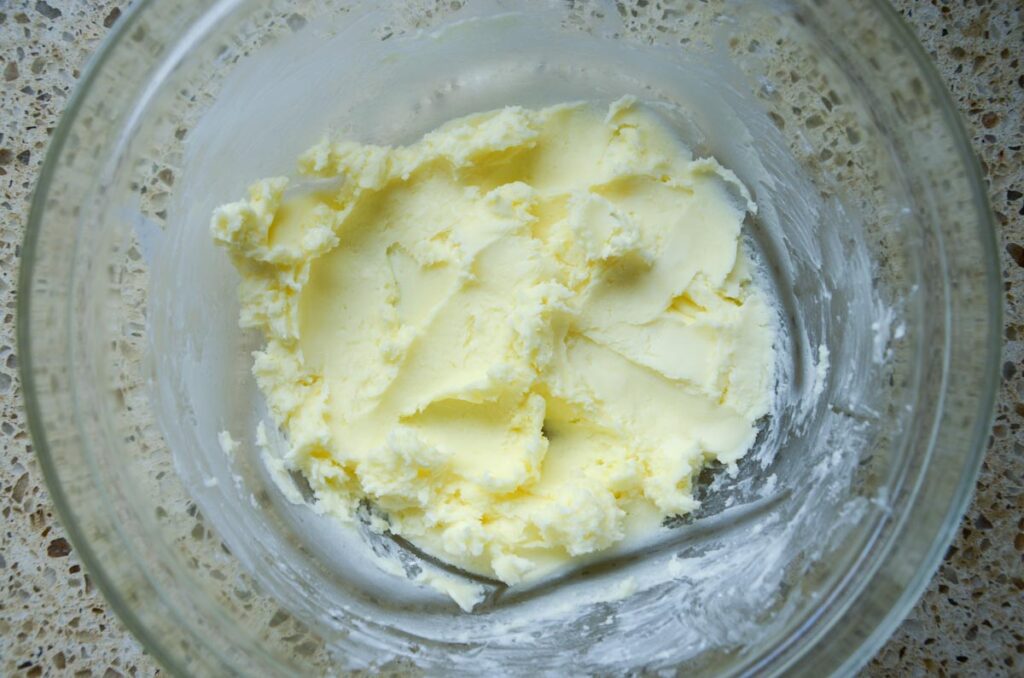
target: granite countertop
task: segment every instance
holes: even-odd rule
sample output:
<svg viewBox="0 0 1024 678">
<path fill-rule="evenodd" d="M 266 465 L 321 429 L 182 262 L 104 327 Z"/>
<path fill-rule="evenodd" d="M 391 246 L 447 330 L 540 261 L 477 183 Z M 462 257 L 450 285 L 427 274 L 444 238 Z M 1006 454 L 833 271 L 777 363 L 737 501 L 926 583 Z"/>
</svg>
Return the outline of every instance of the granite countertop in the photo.
<svg viewBox="0 0 1024 678">
<path fill-rule="evenodd" d="M 867 675 L 1024 675 L 1024 363 L 1024 268 L 1024 6 L 1017 0 L 893 0 L 937 64 L 965 118 L 984 171 L 1002 245 L 1006 307 L 1003 375 L 996 420 L 975 495 L 955 542 L 925 594 L 904 623 L 863 672 Z M 125 0 L 0 0 L 0 347 L 0 508 L 6 525 L 0 536 L 0 675 L 151 676 L 161 671 L 113 614 L 84 571 L 53 512 L 27 430 L 21 397 L 15 341 L 16 283 L 21 243 L 31 194 L 49 138 L 87 59 L 125 10 Z"/>
</svg>

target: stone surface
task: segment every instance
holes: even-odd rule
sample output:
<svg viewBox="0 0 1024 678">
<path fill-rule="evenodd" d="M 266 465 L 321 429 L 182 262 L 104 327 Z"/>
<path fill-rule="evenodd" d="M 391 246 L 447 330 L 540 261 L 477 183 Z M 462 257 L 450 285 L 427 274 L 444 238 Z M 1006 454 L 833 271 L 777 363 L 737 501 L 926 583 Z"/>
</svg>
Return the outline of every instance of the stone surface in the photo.
<svg viewBox="0 0 1024 678">
<path fill-rule="evenodd" d="M 894 0 L 936 62 L 963 113 L 985 173 L 1002 241 L 1006 299 L 1005 362 L 996 423 L 974 500 L 941 569 L 910 616 L 864 671 L 865 675 L 1024 675 L 1024 370 L 1024 74 L 1024 7 L 1016 0 L 925 1 Z M 160 670 L 111 612 L 83 570 L 53 513 L 25 424 L 14 343 L 16 280 L 22 236 L 30 196 L 51 132 L 88 57 L 126 9 L 127 2 L 112 0 L 0 0 L 0 375 L 0 508 L 5 524 L 0 536 L 0 675 L 153 676 Z"/>
</svg>

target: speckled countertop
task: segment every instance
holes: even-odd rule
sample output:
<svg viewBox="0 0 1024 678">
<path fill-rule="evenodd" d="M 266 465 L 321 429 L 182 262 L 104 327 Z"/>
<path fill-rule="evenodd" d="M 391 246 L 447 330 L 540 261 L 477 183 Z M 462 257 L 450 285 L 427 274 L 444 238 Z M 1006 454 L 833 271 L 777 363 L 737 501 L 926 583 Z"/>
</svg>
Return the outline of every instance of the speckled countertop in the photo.
<svg viewBox="0 0 1024 678">
<path fill-rule="evenodd" d="M 938 65 L 964 115 L 983 166 L 1002 242 L 1006 302 L 1005 361 L 996 422 L 973 502 L 953 546 L 921 602 L 863 673 L 867 675 L 1024 675 L 1024 309 L 1024 7 L 1019 0 L 894 0 Z M 0 538 L 0 675 L 100 676 L 155 675 L 161 671 L 111 612 L 88 578 L 54 515 L 24 422 L 14 340 L 16 283 L 21 242 L 30 196 L 49 138 L 87 59 L 120 16 L 127 2 L 112 0 L 0 0 L 0 331 L 0 508 L 5 522 Z"/>
</svg>

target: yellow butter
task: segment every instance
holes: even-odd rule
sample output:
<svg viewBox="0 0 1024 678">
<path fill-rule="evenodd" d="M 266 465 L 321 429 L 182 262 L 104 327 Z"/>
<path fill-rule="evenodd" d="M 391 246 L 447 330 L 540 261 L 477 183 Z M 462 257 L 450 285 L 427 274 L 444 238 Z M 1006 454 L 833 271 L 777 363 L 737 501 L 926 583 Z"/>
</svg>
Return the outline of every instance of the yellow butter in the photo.
<svg viewBox="0 0 1024 678">
<path fill-rule="evenodd" d="M 283 463 L 305 475 L 323 509 L 348 520 L 365 498 L 386 514 L 392 531 L 457 567 L 515 584 L 655 526 L 666 516 L 693 511 L 692 480 L 711 460 L 732 464 L 752 446 L 758 420 L 769 411 L 773 371 L 773 314 L 750 275 L 750 262 L 740 243 L 741 223 L 753 204 L 739 179 L 710 159 L 695 159 L 652 111 L 624 98 L 605 111 L 582 103 L 537 110 L 510 108 L 454 120 L 407 147 L 379 147 L 346 142 L 320 144 L 300 157 L 302 175 L 336 181 L 335 188 L 287 194 L 287 179 L 258 181 L 245 200 L 218 208 L 210 228 L 240 270 L 241 325 L 262 329 L 268 345 L 255 356 L 254 374 L 292 448 Z"/>
</svg>

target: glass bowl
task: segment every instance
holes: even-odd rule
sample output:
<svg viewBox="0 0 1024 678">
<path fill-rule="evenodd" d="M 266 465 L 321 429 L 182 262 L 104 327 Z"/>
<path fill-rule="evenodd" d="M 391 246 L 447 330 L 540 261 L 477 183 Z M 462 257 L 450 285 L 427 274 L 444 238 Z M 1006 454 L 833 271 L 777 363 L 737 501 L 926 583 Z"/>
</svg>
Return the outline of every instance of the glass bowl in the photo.
<svg viewBox="0 0 1024 678">
<path fill-rule="evenodd" d="M 36 191 L 23 253 L 19 301 L 19 346 L 32 435 L 59 514 L 86 566 L 118 614 L 163 666 L 176 675 L 340 673 L 359 668 L 407 673 L 618 673 L 628 670 L 757 675 L 851 673 L 872 655 L 908 611 L 939 564 L 970 496 L 988 435 L 1000 360 L 1000 285 L 994 233 L 978 169 L 954 107 L 925 55 L 890 7 L 880 0 L 626 1 L 322 2 L 318 0 L 143 0 L 124 18 L 89 67 L 54 139 Z M 746 240 L 778 305 L 781 328 L 776 406 L 754 450 L 735 475 L 711 469 L 700 477 L 701 511 L 670 523 L 671 539 L 641 554 L 625 554 L 547 587 L 496 597 L 470 614 L 404 578 L 366 569 L 359 548 L 387 551 L 395 545 L 356 535 L 282 498 L 253 441 L 266 412 L 249 372 L 251 351 L 261 340 L 237 329 L 236 274 L 206 231 L 211 211 L 260 177 L 292 173 L 296 156 L 326 133 L 380 143 L 406 143 L 451 117 L 510 104 L 537 106 L 573 100 L 611 101 L 627 93 L 658 107 L 699 155 L 713 155 L 747 183 L 761 209 L 746 225 Z M 230 456 L 217 443 L 224 429 L 241 443 Z M 640 583 L 630 596 L 618 584 L 627 576 Z M 405 560 L 406 575 L 430 565 Z"/>
</svg>

